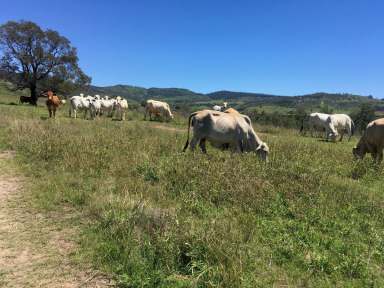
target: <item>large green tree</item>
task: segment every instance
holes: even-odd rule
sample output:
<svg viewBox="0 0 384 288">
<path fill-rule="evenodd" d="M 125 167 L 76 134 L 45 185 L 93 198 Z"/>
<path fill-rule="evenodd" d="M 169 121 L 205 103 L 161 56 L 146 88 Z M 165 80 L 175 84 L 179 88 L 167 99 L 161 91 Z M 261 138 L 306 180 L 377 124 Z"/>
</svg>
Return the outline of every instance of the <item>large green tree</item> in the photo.
<svg viewBox="0 0 384 288">
<path fill-rule="evenodd" d="M 16 89 L 29 89 L 34 104 L 36 104 L 41 90 L 48 89 L 53 89 L 63 93 L 68 93 L 77 87 L 89 84 L 91 80 L 78 66 L 78 60 L 76 48 L 72 46 L 70 41 L 55 31 L 49 29 L 44 30 L 34 23 L 29 21 L 10 21 L 0 26 L 0 76 L 13 83 Z"/>
</svg>

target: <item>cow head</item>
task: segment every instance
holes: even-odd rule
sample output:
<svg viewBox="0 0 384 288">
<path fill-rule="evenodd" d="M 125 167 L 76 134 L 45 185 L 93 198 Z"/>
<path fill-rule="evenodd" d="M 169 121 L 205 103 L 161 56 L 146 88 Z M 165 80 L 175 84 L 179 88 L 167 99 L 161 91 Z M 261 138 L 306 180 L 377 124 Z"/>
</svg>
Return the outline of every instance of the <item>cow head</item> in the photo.
<svg viewBox="0 0 384 288">
<path fill-rule="evenodd" d="M 361 142 L 359 142 L 356 147 L 355 146 L 352 150 L 352 152 L 356 160 L 361 159 L 363 159 L 365 155 L 368 151 L 366 150 L 368 150 L 365 144 Z"/>
<path fill-rule="evenodd" d="M 264 161 L 268 161 L 269 148 L 265 142 L 261 142 L 257 148 L 256 149 L 256 153 L 260 159 Z"/>
<path fill-rule="evenodd" d="M 337 135 L 338 137 L 338 132 L 336 131 L 331 131 L 328 135 L 328 136 L 332 141 L 336 141 Z"/>
</svg>

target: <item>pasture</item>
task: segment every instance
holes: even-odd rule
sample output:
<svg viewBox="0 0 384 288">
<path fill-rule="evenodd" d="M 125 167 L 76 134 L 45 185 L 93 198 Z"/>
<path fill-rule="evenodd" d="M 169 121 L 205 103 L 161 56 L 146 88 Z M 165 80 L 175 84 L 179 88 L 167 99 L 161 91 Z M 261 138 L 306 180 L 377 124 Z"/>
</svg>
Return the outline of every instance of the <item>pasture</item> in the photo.
<svg viewBox="0 0 384 288">
<path fill-rule="evenodd" d="M 384 215 L 383 166 L 375 167 L 370 157 L 358 162 L 353 160 L 351 151 L 358 139 L 354 136 L 350 142 L 328 143 L 316 138 L 302 137 L 295 130 L 255 125 L 255 131 L 270 147 L 269 163 L 264 164 L 253 154 L 238 155 L 208 147 L 208 156 L 197 152 L 181 153 L 186 137 L 186 120 L 179 115 L 174 122 L 166 123 L 143 121 L 143 114 L 132 111 L 128 112 L 127 121 L 113 121 L 103 118 L 92 121 L 68 118 L 68 106 L 61 107 L 57 119 L 47 119 L 47 108 L 1 104 L 0 109 L 0 148 L 16 150 L 18 163 L 29 180 L 35 206 L 42 211 L 60 210 L 69 205 L 81 212 L 87 224 L 82 231 L 81 248 L 75 256 L 77 261 L 90 260 L 96 267 L 114 275 L 121 287 L 323 287 L 384 287 Z"/>
</svg>

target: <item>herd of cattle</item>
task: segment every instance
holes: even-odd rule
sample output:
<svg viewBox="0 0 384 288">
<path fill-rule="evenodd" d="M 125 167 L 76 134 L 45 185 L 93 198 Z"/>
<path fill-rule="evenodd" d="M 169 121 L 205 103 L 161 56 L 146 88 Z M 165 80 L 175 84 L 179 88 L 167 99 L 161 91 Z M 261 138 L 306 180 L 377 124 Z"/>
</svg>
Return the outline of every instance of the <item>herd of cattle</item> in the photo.
<svg viewBox="0 0 384 288">
<path fill-rule="evenodd" d="M 259 138 L 253 128 L 251 120 L 247 115 L 241 114 L 233 108 L 228 108 L 225 101 L 222 106 L 216 105 L 210 110 L 202 110 L 190 114 L 188 121 L 188 137 L 183 152 L 189 147 L 193 151 L 198 143 L 202 152 L 206 154 L 206 144 L 207 140 L 214 148 L 229 149 L 235 152 L 255 152 L 262 160 L 266 161 L 269 153 L 269 146 Z M 98 95 L 92 96 L 81 95 L 69 97 L 69 116 L 76 118 L 79 111 L 83 111 L 85 119 L 89 113 L 91 119 L 103 115 L 111 117 L 115 114 L 118 119 L 124 120 L 128 105 L 127 100 L 119 96 L 114 98 L 106 96 L 102 97 Z M 354 124 L 351 118 L 345 114 L 334 114 L 312 113 L 303 121 L 300 132 L 304 132 L 304 126 L 308 127 L 313 137 L 313 131 L 325 131 L 325 139 L 335 141 L 339 135 L 342 142 L 344 134 L 348 133 L 349 141 L 354 131 Z M 362 136 L 353 151 L 354 156 L 361 159 L 369 152 L 373 158 L 378 164 L 383 160 L 384 138 L 384 117 L 368 124 Z M 144 119 L 149 115 L 150 121 L 155 117 L 168 121 L 174 118 L 168 103 L 154 100 L 146 100 Z M 46 102 L 50 117 L 55 117 L 56 110 L 59 105 L 65 103 L 65 100 L 61 100 L 49 90 L 46 96 L 49 98 Z M 193 135 L 190 141 L 190 135 L 191 125 L 193 129 Z"/>
<path fill-rule="evenodd" d="M 104 115 L 112 117 L 114 112 L 116 112 L 116 117 L 121 120 L 125 120 L 125 113 L 128 108 L 128 104 L 127 100 L 119 96 L 115 98 L 111 98 L 108 96 L 100 97 L 99 95 L 91 96 L 84 96 L 84 94 L 80 94 L 79 96 L 72 96 L 69 100 L 69 117 L 77 118 L 77 114 L 81 111 L 84 112 L 84 118 L 87 118 L 87 114 L 89 114 L 90 119 L 94 119 L 98 116 Z"/>
</svg>

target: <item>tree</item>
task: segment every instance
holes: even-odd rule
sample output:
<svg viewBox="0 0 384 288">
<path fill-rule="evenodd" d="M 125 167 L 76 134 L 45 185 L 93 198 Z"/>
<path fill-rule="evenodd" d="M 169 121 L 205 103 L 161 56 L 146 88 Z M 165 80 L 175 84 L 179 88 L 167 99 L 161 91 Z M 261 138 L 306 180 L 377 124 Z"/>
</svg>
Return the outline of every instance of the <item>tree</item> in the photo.
<svg viewBox="0 0 384 288">
<path fill-rule="evenodd" d="M 359 108 L 356 112 L 352 114 L 352 118 L 355 124 L 357 130 L 361 131 L 361 132 L 365 130 L 368 123 L 372 121 L 376 118 L 375 114 L 375 110 L 374 106 L 370 103 L 362 103 Z"/>
<path fill-rule="evenodd" d="M 60 35 L 58 32 L 48 29 L 44 31 L 35 23 L 28 21 L 10 21 L 0 26 L 0 76 L 13 83 L 16 89 L 29 89 L 32 100 L 35 105 L 39 96 L 39 90 L 52 89 L 58 92 L 65 93 L 74 88 L 85 85 L 90 83 L 91 79 L 82 71 L 78 65 L 77 49 L 73 47 L 68 39 Z"/>
<path fill-rule="evenodd" d="M 332 114 L 333 110 L 333 109 L 330 108 L 328 104 L 329 103 L 324 103 L 324 101 L 321 101 L 320 106 L 320 111 L 321 113 Z"/>
</svg>

